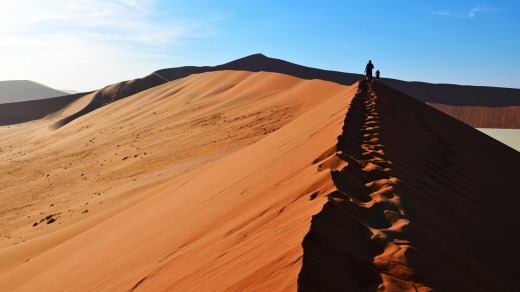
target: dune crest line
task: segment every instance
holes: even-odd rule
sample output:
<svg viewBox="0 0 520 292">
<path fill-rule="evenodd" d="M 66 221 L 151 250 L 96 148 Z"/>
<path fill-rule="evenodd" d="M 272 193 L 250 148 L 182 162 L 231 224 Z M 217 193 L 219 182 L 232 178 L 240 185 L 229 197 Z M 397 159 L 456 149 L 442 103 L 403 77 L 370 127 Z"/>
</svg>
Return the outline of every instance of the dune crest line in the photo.
<svg viewBox="0 0 520 292">
<path fill-rule="evenodd" d="M 338 138 L 336 155 L 347 164 L 340 170 L 331 170 L 331 175 L 337 189 L 328 195 L 328 200 L 321 212 L 313 216 L 311 227 L 302 244 L 304 251 L 302 268 L 298 278 L 299 289 L 303 291 L 326 288 L 329 292 L 347 287 L 362 290 L 382 291 L 396 289 L 428 291 L 432 290 L 414 279 L 414 270 L 407 261 L 406 253 L 408 249 L 413 248 L 412 243 L 405 233 L 410 222 L 400 197 L 395 188 L 399 183 L 399 179 L 392 174 L 392 162 L 385 157 L 384 147 L 379 138 L 379 115 L 376 108 L 378 98 L 367 83 L 360 81 L 357 93 L 354 97 L 347 112 L 342 134 Z M 323 267 L 320 262 L 334 263 Z"/>
<path fill-rule="evenodd" d="M 518 239 L 504 236 L 509 233 L 509 222 L 518 222 L 517 204 L 508 203 L 516 200 L 517 188 L 509 182 L 514 182 L 520 155 L 515 151 L 478 133 L 471 127 L 406 95 L 378 82 L 369 85 L 363 81 L 357 84 L 357 92 L 350 103 L 336 147 L 335 155 L 345 166 L 337 170 L 330 167 L 330 173 L 335 189 L 329 193 L 321 211 L 312 217 L 310 229 L 302 243 L 303 252 L 302 267 L 298 276 L 298 286 L 301 291 L 430 291 L 519 291 L 518 269 L 510 265 L 519 261 L 518 253 L 511 252 L 517 249 Z"/>
</svg>

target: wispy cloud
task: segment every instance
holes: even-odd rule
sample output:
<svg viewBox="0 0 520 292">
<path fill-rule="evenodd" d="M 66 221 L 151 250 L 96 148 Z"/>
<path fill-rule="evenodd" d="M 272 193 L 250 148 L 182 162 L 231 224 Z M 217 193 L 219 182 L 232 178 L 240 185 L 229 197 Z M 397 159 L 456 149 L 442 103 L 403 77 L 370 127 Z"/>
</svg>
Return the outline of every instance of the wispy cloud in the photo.
<svg viewBox="0 0 520 292">
<path fill-rule="evenodd" d="M 495 8 L 491 8 L 478 5 L 472 8 L 471 8 L 467 14 L 467 17 L 471 19 L 475 17 L 477 14 L 482 13 L 494 11 L 498 10 Z"/>
<path fill-rule="evenodd" d="M 214 25 L 211 19 L 202 20 L 181 18 L 174 15 L 164 15 L 158 8 L 159 0 L 48 0 L 44 1 L 32 0 L 0 1 L 0 38 L 2 42 L 0 49 L 0 80 L 33 78 L 45 83 L 43 76 L 48 79 L 49 72 L 69 72 L 66 76 L 56 75 L 54 79 L 72 78 L 70 74 L 77 69 L 90 70 L 91 79 L 104 78 L 105 82 L 117 81 L 121 78 L 130 78 L 129 71 L 135 73 L 137 68 L 154 66 L 153 60 L 164 56 L 164 52 L 188 38 L 207 35 Z M 89 81 L 85 80 L 86 88 Z M 82 90 L 84 88 L 70 88 Z"/>
<path fill-rule="evenodd" d="M 493 12 L 501 10 L 500 8 L 492 7 L 488 7 L 480 5 L 477 5 L 473 7 L 464 11 L 442 10 L 436 11 L 432 13 L 435 15 L 444 16 L 449 17 L 465 19 L 474 19 L 478 14 L 487 13 Z"/>
</svg>

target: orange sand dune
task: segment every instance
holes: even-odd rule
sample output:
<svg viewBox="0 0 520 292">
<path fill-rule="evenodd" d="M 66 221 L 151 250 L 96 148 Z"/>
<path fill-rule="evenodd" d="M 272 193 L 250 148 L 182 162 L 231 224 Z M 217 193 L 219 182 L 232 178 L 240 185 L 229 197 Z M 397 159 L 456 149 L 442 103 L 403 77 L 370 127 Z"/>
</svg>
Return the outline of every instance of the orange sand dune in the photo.
<svg viewBox="0 0 520 292">
<path fill-rule="evenodd" d="M 0 197 L 5 204 L 1 211 L 2 234 L 11 234 L 0 242 L 0 285 L 4 290 L 33 291 L 223 291 L 351 291 L 518 291 L 519 254 L 514 251 L 520 240 L 509 231 L 520 219 L 515 181 L 520 154 L 464 124 L 408 96 L 380 84 L 357 83 L 350 87 L 318 80 L 304 80 L 282 74 L 220 71 L 196 75 L 161 85 L 82 115 L 53 132 L 46 128 L 59 117 L 0 129 L 5 141 L 0 142 L 2 169 Z"/>
<path fill-rule="evenodd" d="M 457 106 L 445 104 L 427 103 L 431 106 L 446 113 L 455 118 L 475 128 L 491 128 L 514 129 L 520 129 L 520 106 L 487 107 L 481 106 Z"/>
<path fill-rule="evenodd" d="M 422 82 L 410 82 L 388 78 L 383 78 L 379 81 L 427 103 L 439 105 L 437 108 L 471 125 L 477 124 L 481 127 L 520 128 L 519 118 L 520 114 L 516 109 L 520 104 L 520 89 L 482 86 L 469 86 L 450 84 L 434 84 Z M 265 56 L 261 54 L 255 54 L 220 65 L 199 67 L 189 66 L 158 70 L 147 76 L 110 85 L 96 91 L 89 103 L 74 113 L 55 121 L 50 128 L 55 129 L 63 126 L 80 117 L 118 100 L 123 99 L 138 93 L 171 81 L 187 77 L 193 74 L 226 70 L 236 70 L 254 72 L 269 72 L 285 74 L 308 80 L 319 79 L 349 86 L 365 76 L 364 75 L 312 68 Z M 59 111 L 76 99 L 89 93 L 83 93 L 75 96 L 55 99 L 53 103 L 44 101 L 38 102 L 7 104 L 0 104 L 0 125 L 10 125 L 39 119 Z M 497 120 L 496 115 L 504 116 L 513 118 L 501 118 Z"/>
<path fill-rule="evenodd" d="M 322 81 L 307 81 L 280 74 L 230 71 L 201 74 L 166 84 L 109 105 L 82 117 L 56 131 L 46 129 L 55 120 L 49 119 L 8 127 L 0 127 L 4 139 L 0 147 L 3 174 L 0 178 L 2 204 L 1 215 L 2 236 L 0 258 L 10 258 L 0 263 L 0 271 L 10 270 L 83 231 L 150 195 L 152 189 L 161 183 L 253 143 L 323 102 L 325 97 L 338 95 L 345 91 L 344 86 Z M 49 218 L 57 220 L 48 225 Z"/>
</svg>

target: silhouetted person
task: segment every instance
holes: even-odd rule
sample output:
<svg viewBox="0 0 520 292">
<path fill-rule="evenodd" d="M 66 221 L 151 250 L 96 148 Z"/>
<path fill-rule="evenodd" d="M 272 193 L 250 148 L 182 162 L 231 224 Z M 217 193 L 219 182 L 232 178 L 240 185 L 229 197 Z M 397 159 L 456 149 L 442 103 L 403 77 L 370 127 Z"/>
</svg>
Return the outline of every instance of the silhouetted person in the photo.
<svg viewBox="0 0 520 292">
<path fill-rule="evenodd" d="M 380 75 L 380 71 L 378 69 L 375 74 L 376 74 L 376 78 L 379 82 Z"/>
<path fill-rule="evenodd" d="M 371 61 L 370 59 L 366 66 L 365 70 L 366 76 L 368 82 L 371 83 L 372 79 L 372 71 L 374 67 L 374 66 Z"/>
</svg>

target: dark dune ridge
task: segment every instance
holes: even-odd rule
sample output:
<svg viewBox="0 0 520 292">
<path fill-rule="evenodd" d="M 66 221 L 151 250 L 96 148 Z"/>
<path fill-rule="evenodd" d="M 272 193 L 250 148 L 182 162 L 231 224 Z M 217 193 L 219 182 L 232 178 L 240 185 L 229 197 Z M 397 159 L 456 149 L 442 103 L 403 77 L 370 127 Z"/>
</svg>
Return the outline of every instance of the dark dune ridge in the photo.
<svg viewBox="0 0 520 292">
<path fill-rule="evenodd" d="M 470 127 L 414 99 L 384 85 L 375 84 L 370 88 L 363 81 L 346 114 L 343 132 L 338 139 L 337 156 L 348 164 L 342 169 L 331 173 L 337 190 L 328 195 L 329 201 L 317 215 L 313 216 L 311 229 L 302 243 L 304 249 L 303 264 L 298 280 L 300 291 L 341 291 L 347 287 L 355 291 L 458 291 L 519 291 L 520 255 L 516 250 L 520 242 L 520 237 L 511 236 L 511 226 L 520 223 L 518 208 L 518 189 L 513 183 L 517 178 L 520 154 Z"/>
<path fill-rule="evenodd" d="M 225 70 L 237 70 L 255 72 L 261 71 L 279 73 L 290 75 L 304 79 L 319 79 L 334 82 L 345 85 L 351 85 L 364 77 L 363 75 L 318 69 L 299 65 L 282 60 L 268 57 L 261 54 L 256 54 L 213 67 L 209 66 L 198 67 L 189 66 L 159 70 L 145 77 L 113 84 L 97 91 L 90 104 L 78 112 L 55 123 L 51 128 L 59 128 L 80 117 L 94 110 L 112 102 L 132 95 L 167 82 L 186 77 L 192 74 Z M 480 114 L 491 115 L 497 113 L 497 108 L 509 106 L 520 106 L 520 89 L 501 88 L 477 86 L 467 86 L 444 84 L 432 84 L 421 82 L 409 82 L 392 79 L 382 78 L 381 82 L 397 89 L 424 102 L 462 106 L 472 106 L 491 107 L 495 108 L 494 113 L 488 113 L 487 108 L 476 111 L 467 108 L 463 115 L 453 116 L 464 121 L 473 126 L 477 125 L 481 127 L 520 128 L 520 112 L 511 113 L 515 117 L 499 123 L 482 124 Z M 3 120 L 2 125 L 31 120 L 29 114 L 24 114 L 25 119 Z M 38 119 L 42 116 L 35 116 L 31 119 Z"/>
</svg>

